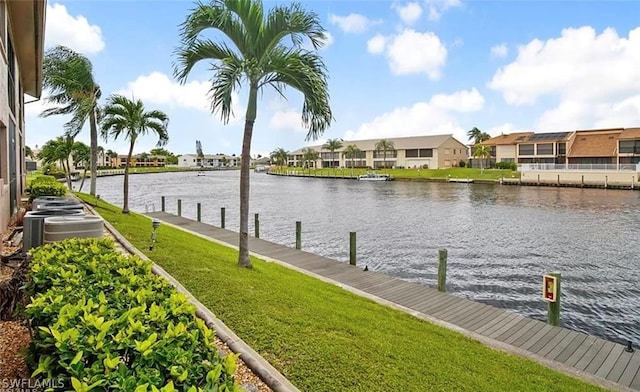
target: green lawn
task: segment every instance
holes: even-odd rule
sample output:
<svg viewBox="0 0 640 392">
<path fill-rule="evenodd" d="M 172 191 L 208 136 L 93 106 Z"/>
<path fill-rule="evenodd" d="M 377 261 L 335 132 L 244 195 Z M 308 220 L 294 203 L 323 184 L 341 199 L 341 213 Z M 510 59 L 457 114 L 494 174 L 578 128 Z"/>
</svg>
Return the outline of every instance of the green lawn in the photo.
<svg viewBox="0 0 640 392">
<path fill-rule="evenodd" d="M 253 258 L 254 268 L 249 270 L 236 267 L 237 251 L 165 225 L 159 227 L 154 251 L 149 251 L 151 228 L 150 219 L 133 213 L 124 216 L 118 208 L 101 201 L 97 211 L 137 247 L 176 278 L 218 317 L 303 391 L 580 391 L 595 391 L 599 388 L 544 367 L 531 361 L 496 351 L 464 336 L 363 298 L 332 285 L 275 264 Z M 79 196 L 94 205 L 94 199 L 87 195 Z"/>
<path fill-rule="evenodd" d="M 516 171 L 497 169 L 487 169 L 483 170 L 471 168 L 458 168 L 436 169 L 385 169 L 377 170 L 378 173 L 388 173 L 394 178 L 399 180 L 408 179 L 436 179 L 457 178 L 467 178 L 481 180 L 498 180 L 503 177 L 508 178 L 520 178 L 520 173 Z M 351 176 L 351 169 L 342 168 L 332 169 L 315 169 L 309 170 L 298 168 L 286 168 L 275 170 L 277 172 L 297 171 L 299 174 L 323 176 Z M 353 169 L 353 176 L 367 173 L 367 169 Z"/>
</svg>

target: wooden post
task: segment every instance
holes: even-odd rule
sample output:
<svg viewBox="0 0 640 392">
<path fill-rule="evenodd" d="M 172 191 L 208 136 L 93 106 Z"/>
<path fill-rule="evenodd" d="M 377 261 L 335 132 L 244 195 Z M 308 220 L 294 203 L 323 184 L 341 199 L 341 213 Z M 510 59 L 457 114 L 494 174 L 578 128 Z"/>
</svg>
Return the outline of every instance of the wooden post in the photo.
<svg viewBox="0 0 640 392">
<path fill-rule="evenodd" d="M 557 184 L 559 187 L 560 183 L 560 174 L 558 174 L 557 177 Z"/>
<path fill-rule="evenodd" d="M 635 175 L 633 175 L 631 181 L 631 188 L 633 191 L 635 184 Z"/>
<path fill-rule="evenodd" d="M 608 186 L 608 176 L 605 176 L 605 190 Z"/>
<path fill-rule="evenodd" d="M 540 176 L 538 173 L 537 178 L 537 184 L 539 187 L 540 183 Z"/>
<path fill-rule="evenodd" d="M 197 221 L 200 222 L 201 222 L 201 203 L 197 203 Z"/>
<path fill-rule="evenodd" d="M 350 265 L 356 266 L 356 232 L 350 232 Z"/>
<path fill-rule="evenodd" d="M 447 250 L 442 248 L 439 252 L 438 276 L 437 286 L 437 290 L 441 292 L 446 292 L 446 281 L 447 259 Z"/>
<path fill-rule="evenodd" d="M 560 319 L 561 297 L 561 273 L 551 273 L 550 276 L 554 276 L 556 279 L 556 302 L 548 302 L 548 324 L 555 326 L 560 326 Z"/>
<path fill-rule="evenodd" d="M 182 210 L 181 205 L 181 199 L 178 199 L 177 202 L 177 214 L 180 218 Z"/>
<path fill-rule="evenodd" d="M 165 212 L 165 196 L 162 196 L 161 199 L 161 211 L 164 212 Z"/>
<path fill-rule="evenodd" d="M 296 221 L 296 249 L 300 250 L 301 248 L 301 221 Z"/>
<path fill-rule="evenodd" d="M 581 187 L 584 187 L 584 175 L 582 175 L 581 178 Z"/>
<path fill-rule="evenodd" d="M 225 229 L 225 207 L 221 207 L 221 228 Z"/>
<path fill-rule="evenodd" d="M 259 215 L 260 214 L 256 213 L 254 215 L 254 222 L 255 238 L 259 238 L 260 237 L 259 232 Z"/>
</svg>

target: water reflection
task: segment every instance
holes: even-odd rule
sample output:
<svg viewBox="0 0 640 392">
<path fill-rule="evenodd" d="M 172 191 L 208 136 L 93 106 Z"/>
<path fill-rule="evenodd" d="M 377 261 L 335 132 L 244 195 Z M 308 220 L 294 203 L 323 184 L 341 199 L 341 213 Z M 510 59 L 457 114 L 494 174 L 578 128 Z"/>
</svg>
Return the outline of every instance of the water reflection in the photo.
<svg viewBox="0 0 640 392">
<path fill-rule="evenodd" d="M 449 252 L 449 287 L 456 294 L 514 311 L 541 320 L 545 319 L 546 305 L 541 299 L 541 274 L 556 271 L 563 273 L 563 322 L 569 327 L 620 342 L 628 340 L 640 343 L 640 314 L 636 311 L 640 301 L 640 291 L 636 283 L 640 277 L 638 263 L 640 252 L 637 235 L 640 229 L 640 193 L 632 191 L 567 188 L 503 186 L 480 184 L 425 183 L 396 181 L 379 183 L 339 180 L 283 178 L 254 173 L 251 178 L 251 213 L 260 213 L 262 238 L 290 246 L 294 246 L 295 220 L 301 220 L 303 227 L 303 249 L 343 261 L 348 261 L 348 232 L 358 232 L 358 263 L 407 280 L 435 286 L 438 249 L 447 248 Z M 160 207 L 160 195 L 167 196 L 167 211 L 176 212 L 176 199 L 182 199 L 183 216 L 196 217 L 196 203 L 203 203 L 202 217 L 205 223 L 220 224 L 220 207 L 226 207 L 227 229 L 238 230 L 238 171 L 210 173 L 200 178 L 193 173 L 172 173 L 132 176 L 130 182 L 131 208 L 138 211 Z M 106 200 L 121 204 L 122 177 L 99 178 L 97 192 Z"/>
</svg>

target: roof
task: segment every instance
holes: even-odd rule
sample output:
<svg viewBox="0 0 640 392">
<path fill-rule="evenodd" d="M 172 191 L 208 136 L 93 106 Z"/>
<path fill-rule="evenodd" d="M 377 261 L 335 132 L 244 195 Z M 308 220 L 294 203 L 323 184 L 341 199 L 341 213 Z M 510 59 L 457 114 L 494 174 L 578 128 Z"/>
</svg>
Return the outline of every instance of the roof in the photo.
<svg viewBox="0 0 640 392">
<path fill-rule="evenodd" d="M 575 138 L 567 155 L 569 157 L 610 157 L 616 155 L 617 145 L 617 139 L 621 132 L 621 130 L 602 130 L 600 131 L 576 131 Z"/>
<path fill-rule="evenodd" d="M 204 159 L 219 159 L 225 157 L 228 159 L 240 158 L 238 157 L 222 154 L 205 154 L 203 155 Z M 179 159 L 185 157 L 199 158 L 197 154 L 183 154 L 178 156 Z"/>
<path fill-rule="evenodd" d="M 573 132 L 554 132 L 550 133 L 534 133 L 528 137 L 527 142 L 551 142 L 566 141 L 571 136 Z"/>
<path fill-rule="evenodd" d="M 618 137 L 620 139 L 640 139 L 640 128 L 627 128 L 622 131 Z"/>
<path fill-rule="evenodd" d="M 502 134 L 498 136 L 492 138 L 480 143 L 480 144 L 485 145 L 512 145 L 517 143 L 522 142 L 528 138 L 529 136 L 535 134 L 532 132 L 520 132 L 518 133 L 506 134 Z"/>
<path fill-rule="evenodd" d="M 402 150 L 420 148 L 438 148 L 445 142 L 450 139 L 452 139 L 460 144 L 462 149 L 467 147 L 450 134 L 445 134 L 443 135 L 413 136 L 409 137 L 388 138 L 384 138 L 360 140 L 344 140 L 342 143 L 344 147 L 337 151 L 343 151 L 345 147 L 351 144 L 355 144 L 361 151 L 371 151 L 375 150 L 375 146 L 380 140 L 384 139 L 393 142 L 395 150 Z M 328 150 L 322 148 L 322 145 L 316 145 L 298 149 L 289 153 L 289 155 L 293 155 L 302 154 L 302 150 L 305 148 L 311 148 L 319 152 L 328 152 Z"/>
<path fill-rule="evenodd" d="M 22 84 L 25 93 L 36 98 L 40 98 L 42 91 L 42 67 L 44 52 L 44 33 L 46 6 L 46 0 L 26 0 L 22 1 L 5 1 L 12 31 L 14 50 L 19 66 Z"/>
</svg>

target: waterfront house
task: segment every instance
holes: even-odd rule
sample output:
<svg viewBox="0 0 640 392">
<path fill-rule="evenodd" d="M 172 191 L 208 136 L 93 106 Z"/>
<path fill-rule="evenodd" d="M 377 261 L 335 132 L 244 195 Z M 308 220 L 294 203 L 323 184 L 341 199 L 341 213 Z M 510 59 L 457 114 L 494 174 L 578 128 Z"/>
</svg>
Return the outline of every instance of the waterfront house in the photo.
<svg viewBox="0 0 640 392">
<path fill-rule="evenodd" d="M 240 165 L 240 157 L 226 155 L 224 154 L 214 154 L 212 155 L 206 154 L 202 157 L 205 159 L 201 159 L 195 154 L 186 154 L 178 156 L 178 167 L 202 167 L 213 168 L 232 167 L 236 167 Z"/>
<path fill-rule="evenodd" d="M 165 167 L 166 156 L 161 156 L 137 154 L 133 156 L 132 154 L 130 167 Z M 127 155 L 119 155 L 112 159 L 112 166 L 121 168 L 125 167 L 128 157 Z"/>
<path fill-rule="evenodd" d="M 363 152 L 354 158 L 354 167 L 368 167 L 377 169 L 385 166 L 390 167 L 419 168 L 426 167 L 434 169 L 459 166 L 460 161 L 466 161 L 468 153 L 466 146 L 451 135 L 436 135 L 390 138 L 384 139 L 393 143 L 395 150 L 385 152 L 376 150 L 375 146 L 382 139 L 354 140 L 343 140 L 341 149 L 331 153 L 320 145 L 305 147 L 318 151 L 320 159 L 310 164 L 314 167 L 351 167 L 351 159 L 344 156 L 344 149 L 349 145 L 354 144 Z M 289 153 L 288 166 L 294 166 L 301 167 L 305 165 L 303 154 L 304 147 Z"/>
<path fill-rule="evenodd" d="M 11 215 L 16 212 L 25 189 L 26 169 L 24 149 L 25 145 L 25 94 L 31 97 L 28 101 L 39 100 L 42 93 L 42 71 L 46 1 L 42 0 L 30 1 L 0 1 L 0 49 L 3 53 L 0 62 L 0 73 L 4 79 L 0 86 L 0 159 L 0 177 L 2 181 L 0 188 L 0 231 L 7 227 Z"/>
</svg>

